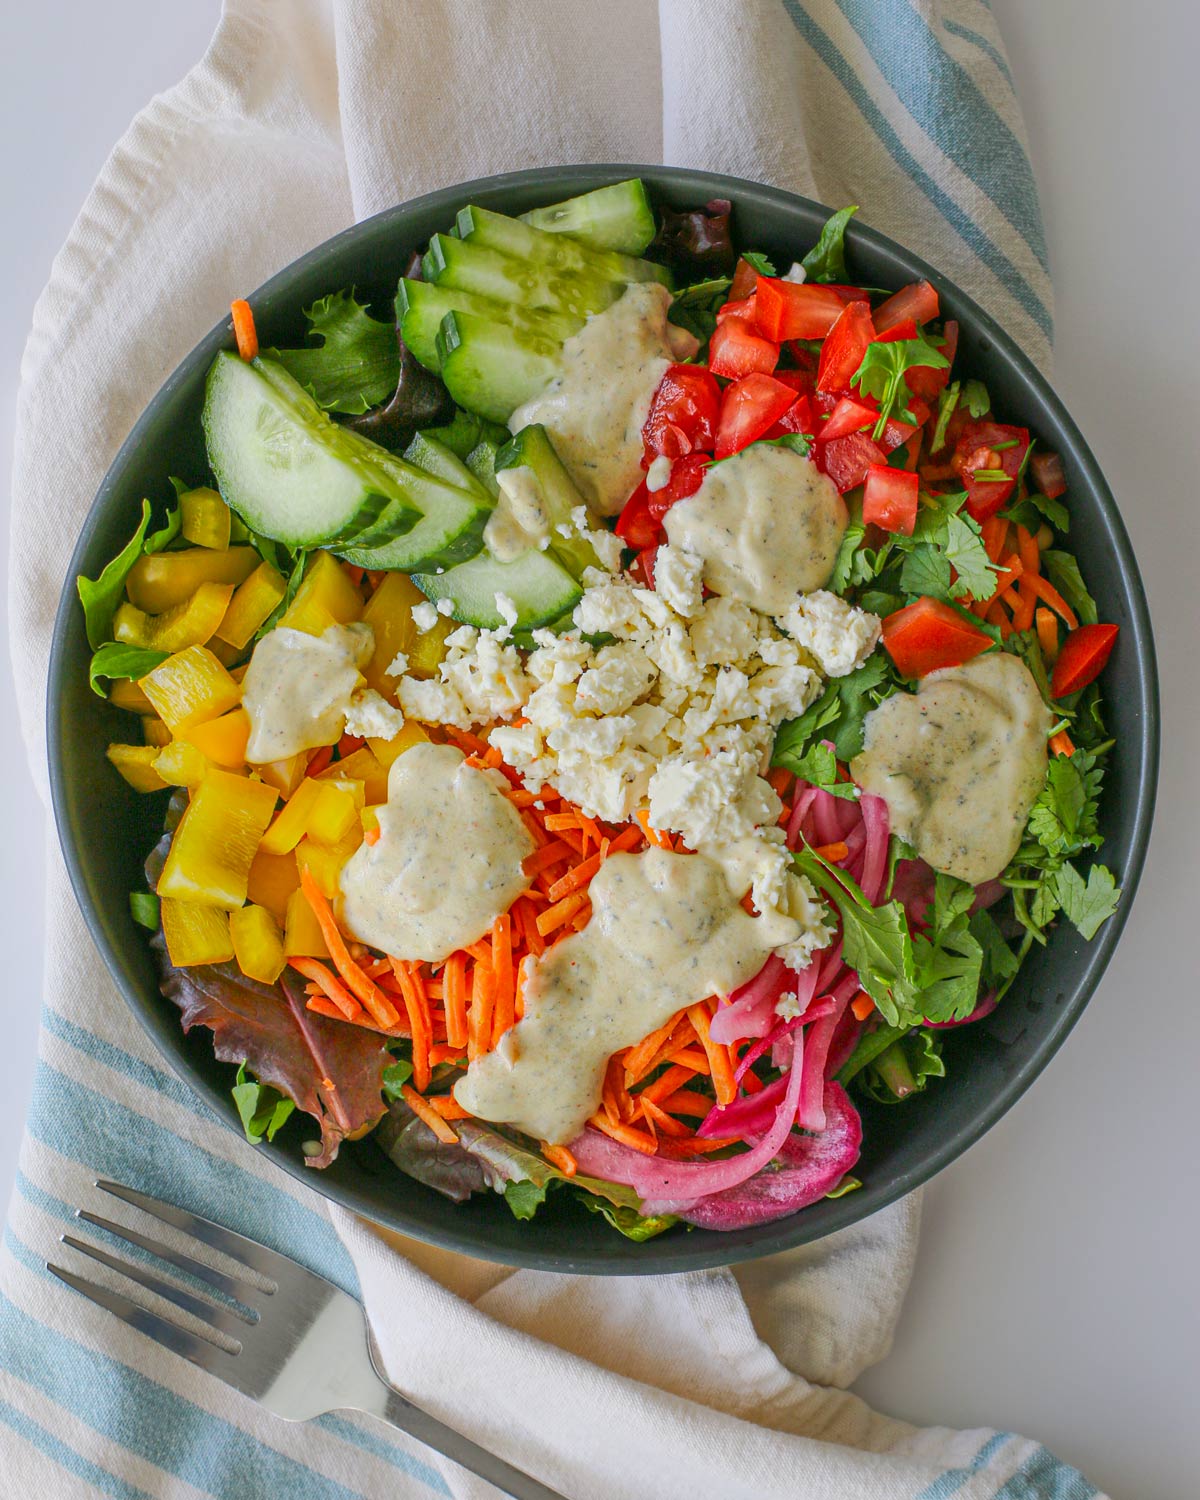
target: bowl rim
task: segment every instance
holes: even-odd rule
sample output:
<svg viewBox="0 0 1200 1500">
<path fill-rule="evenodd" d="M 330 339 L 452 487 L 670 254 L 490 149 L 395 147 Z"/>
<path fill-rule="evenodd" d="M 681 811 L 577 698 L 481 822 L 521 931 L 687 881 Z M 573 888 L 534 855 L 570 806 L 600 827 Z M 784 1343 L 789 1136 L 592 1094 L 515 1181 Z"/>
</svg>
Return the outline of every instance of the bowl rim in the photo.
<svg viewBox="0 0 1200 1500">
<path fill-rule="evenodd" d="M 1126 926 L 1145 863 L 1152 828 L 1160 755 L 1160 700 L 1153 628 L 1144 586 L 1118 505 L 1094 455 L 1060 397 L 1003 326 L 945 274 L 879 230 L 856 219 L 850 222 L 847 239 L 897 259 L 911 272 L 953 292 L 975 331 L 990 340 L 993 352 L 1031 382 L 1041 410 L 1074 446 L 1079 488 L 1089 491 L 1105 522 L 1129 604 L 1141 694 L 1139 767 L 1131 795 L 1133 824 L 1118 910 L 1087 946 L 1085 968 L 1031 1055 L 985 1100 L 969 1126 L 957 1129 L 918 1163 L 831 1203 L 822 1228 L 806 1235 L 803 1212 L 756 1228 L 752 1244 L 740 1242 L 723 1252 L 719 1235 L 699 1245 L 689 1235 L 630 1245 L 621 1258 L 538 1249 L 535 1234 L 519 1254 L 494 1247 L 475 1232 L 414 1227 L 401 1212 L 388 1214 L 360 1188 L 316 1175 L 284 1152 L 270 1154 L 274 1164 L 330 1201 L 397 1232 L 446 1249 L 502 1264 L 573 1274 L 655 1275 L 721 1267 L 768 1256 L 832 1234 L 884 1209 L 934 1177 L 973 1146 L 1012 1107 L 1050 1063 L 1092 997 Z M 77 626 L 74 581 L 90 542 L 129 461 L 156 422 L 158 409 L 197 366 L 233 343 L 226 317 L 195 344 L 156 391 L 114 456 L 83 521 L 57 607 L 51 643 L 46 702 L 47 753 L 53 815 L 71 886 L 90 934 L 122 996 L 147 1037 L 177 1075 L 212 1109 L 212 1089 L 182 1051 L 165 1050 L 153 1029 L 145 996 L 126 974 L 90 896 L 83 861 L 70 827 L 58 705 L 63 687 L 68 639 Z M 828 216 L 833 210 L 799 194 L 723 173 L 644 163 L 558 163 L 467 180 L 400 202 L 346 228 L 288 263 L 247 297 L 261 309 L 289 291 L 292 280 L 375 227 L 393 221 L 399 226 L 416 210 L 456 209 L 477 190 L 523 189 L 571 176 L 575 192 L 632 177 L 694 186 L 706 198 L 754 199 L 771 209 L 788 210 L 798 205 Z M 227 1129 L 242 1134 L 230 1110 L 215 1111 Z"/>
</svg>

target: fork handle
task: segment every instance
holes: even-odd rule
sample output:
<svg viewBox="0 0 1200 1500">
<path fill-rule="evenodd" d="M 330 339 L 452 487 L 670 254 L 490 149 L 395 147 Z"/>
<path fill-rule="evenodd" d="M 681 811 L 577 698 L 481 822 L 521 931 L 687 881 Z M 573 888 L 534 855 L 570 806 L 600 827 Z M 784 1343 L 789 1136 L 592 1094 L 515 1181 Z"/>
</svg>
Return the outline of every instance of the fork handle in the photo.
<svg viewBox="0 0 1200 1500">
<path fill-rule="evenodd" d="M 475 1473 L 515 1500 L 567 1500 L 563 1495 L 485 1449 L 415 1405 L 395 1389 L 381 1380 L 381 1405 L 370 1407 L 370 1413 L 444 1455 L 455 1463 Z"/>
</svg>

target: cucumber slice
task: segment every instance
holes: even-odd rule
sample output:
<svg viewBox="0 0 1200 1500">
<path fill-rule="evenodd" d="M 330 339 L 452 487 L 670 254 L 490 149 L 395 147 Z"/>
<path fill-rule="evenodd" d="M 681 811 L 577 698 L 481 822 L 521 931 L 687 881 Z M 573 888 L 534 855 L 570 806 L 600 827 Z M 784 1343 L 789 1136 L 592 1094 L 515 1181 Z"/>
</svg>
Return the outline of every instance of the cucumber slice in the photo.
<svg viewBox="0 0 1200 1500">
<path fill-rule="evenodd" d="M 475 497 L 483 504 L 489 504 L 490 498 L 468 466 L 438 438 L 435 428 L 425 432 L 416 434 L 405 451 L 404 461 L 432 475 L 444 484 L 450 485 Z"/>
<path fill-rule="evenodd" d="M 439 286 L 469 292 L 530 311 L 543 310 L 583 318 L 612 304 L 620 295 L 626 283 L 580 268 L 560 267 L 515 259 L 491 248 L 439 234 L 433 237 L 423 261 L 424 279 Z"/>
<path fill-rule="evenodd" d="M 517 331 L 509 325 L 494 323 L 467 313 L 450 312 L 444 319 L 438 337 L 442 378 L 456 403 L 497 423 L 505 423 L 519 405 L 543 391 L 558 372 L 558 356 L 562 345 Z"/>
<path fill-rule="evenodd" d="M 551 528 L 549 548 L 574 576 L 579 579 L 586 568 L 602 566 L 591 543 L 584 537 L 573 533 L 564 537 L 557 528 L 571 525 L 571 512 L 585 503 L 554 449 L 545 428 L 539 424 L 531 424 L 512 437 L 496 454 L 494 462 L 497 475 L 507 470 L 526 469 L 532 473 Z"/>
<path fill-rule="evenodd" d="M 521 261 L 564 270 L 583 271 L 600 278 L 624 283 L 655 280 L 670 286 L 672 277 L 666 267 L 607 249 L 592 249 L 567 235 L 549 233 L 526 222 L 474 206 L 468 206 L 459 211 L 456 225 L 463 243 L 487 247 Z"/>
<path fill-rule="evenodd" d="M 344 429 L 334 424 L 302 387 L 281 367 L 263 358 L 248 363 L 229 351 L 216 356 L 207 378 L 203 424 L 209 459 L 223 499 L 254 531 L 293 547 L 311 548 L 350 536 L 374 522 L 387 507 L 395 533 L 410 531 L 421 515 L 403 492 L 391 488 Z"/>
<path fill-rule="evenodd" d="M 471 450 L 466 459 L 467 466 L 494 498 L 498 498 L 499 489 L 495 474 L 495 463 L 500 446 L 488 439 L 483 439 Z"/>
<path fill-rule="evenodd" d="M 334 550 L 347 561 L 367 569 L 412 572 L 452 567 L 476 555 L 483 546 L 483 531 L 495 504 L 487 491 L 447 448 L 430 439 L 417 437 L 403 460 L 385 452 L 375 461 L 394 487 L 403 488 L 410 504 L 417 508 L 420 518 L 410 531 L 399 533 L 393 530 L 391 509 L 386 510 L 373 525 Z M 414 448 L 431 462 L 414 462 Z"/>
<path fill-rule="evenodd" d="M 509 324 L 515 329 L 562 343 L 584 325 L 584 315 L 571 313 L 529 313 L 511 303 L 499 301 L 441 284 L 402 279 L 397 293 L 396 316 L 405 344 L 420 362 L 435 373 L 441 371 L 436 343 L 441 321 L 451 311 L 467 312 L 493 322 Z"/>
<path fill-rule="evenodd" d="M 524 221 L 543 231 L 569 235 L 592 248 L 612 250 L 639 257 L 654 239 L 656 223 L 641 179 L 631 179 L 603 187 L 559 203 L 532 210 L 521 216 Z"/>
<path fill-rule="evenodd" d="M 513 602 L 518 614 L 513 629 L 531 630 L 572 611 L 582 596 L 582 588 L 560 563 L 547 552 L 531 551 L 510 562 L 499 562 L 486 552 L 442 573 L 421 574 L 413 578 L 420 589 L 433 601 L 448 597 L 454 604 L 453 618 L 461 623 L 488 629 L 499 629 L 506 623 L 496 606 L 496 594 L 504 594 Z"/>
</svg>

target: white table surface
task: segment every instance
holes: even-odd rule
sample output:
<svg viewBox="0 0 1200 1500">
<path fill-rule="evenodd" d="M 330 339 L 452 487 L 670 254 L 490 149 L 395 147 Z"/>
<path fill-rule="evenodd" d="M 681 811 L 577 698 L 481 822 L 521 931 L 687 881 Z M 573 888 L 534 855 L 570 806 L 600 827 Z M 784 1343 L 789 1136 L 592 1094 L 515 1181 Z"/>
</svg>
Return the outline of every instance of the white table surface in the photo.
<svg viewBox="0 0 1200 1500">
<path fill-rule="evenodd" d="M 1000 1426 L 1035 1436 L 1122 1500 L 1168 1500 L 1200 1493 L 1200 1300 L 1196 1270 L 1200 1221 L 1193 1141 L 1200 1035 L 1196 937 L 1200 834 L 1195 760 L 1200 756 L 1197 560 L 1200 556 L 1200 274 L 1195 270 L 1200 221 L 1194 162 L 1200 119 L 1193 61 L 1200 45 L 1200 11 L 1188 0 L 1137 7 L 1111 0 L 994 0 L 1028 119 L 1057 288 L 1057 385 L 1107 471 L 1133 537 L 1154 612 L 1164 690 L 1164 760 L 1156 830 L 1148 869 L 1120 951 L 1069 1043 L 1035 1087 L 993 1131 L 928 1189 L 921 1259 L 891 1355 L 860 1382 L 859 1391 L 877 1406 L 918 1423 Z M 159 0 L 44 0 L 7 11 L 6 76 L 0 99 L 0 192 L 7 228 L 0 240 L 0 471 L 8 473 L 20 352 L 34 298 L 106 152 L 147 97 L 172 83 L 202 52 L 218 12 L 216 0 L 165 5 Z M 44 822 L 16 735 L 11 678 L 0 672 L 0 827 L 0 908 L 7 965 L 0 1058 L 0 1190 L 7 1193 L 14 1171 L 37 1041 Z"/>
</svg>

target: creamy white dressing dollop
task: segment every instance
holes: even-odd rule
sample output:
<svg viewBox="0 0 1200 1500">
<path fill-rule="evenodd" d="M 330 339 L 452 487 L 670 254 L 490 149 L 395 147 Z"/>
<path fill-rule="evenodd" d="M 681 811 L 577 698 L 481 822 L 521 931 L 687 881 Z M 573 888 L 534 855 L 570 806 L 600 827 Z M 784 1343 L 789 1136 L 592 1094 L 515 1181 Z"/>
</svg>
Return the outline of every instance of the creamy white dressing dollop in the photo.
<svg viewBox="0 0 1200 1500">
<path fill-rule="evenodd" d="M 670 362 L 693 355 L 698 346 L 693 336 L 667 322 L 671 293 L 658 282 L 632 283 L 611 307 L 590 317 L 582 330 L 564 342 L 559 373 L 543 392 L 515 410 L 508 423 L 512 433 L 537 422 L 546 426 L 556 451 L 593 511 L 604 516 L 617 514 L 641 479 L 642 431 L 653 396 Z"/>
<path fill-rule="evenodd" d="M 709 467 L 697 492 L 670 507 L 664 522 L 669 542 L 703 558 L 703 582 L 715 593 L 736 597 L 763 614 L 782 615 L 799 594 L 822 588 L 830 577 L 848 518 L 845 504 L 832 481 L 803 455 L 770 443 L 756 443 Z"/>
<path fill-rule="evenodd" d="M 527 467 L 520 466 L 499 471 L 495 477 L 500 493 L 484 530 L 484 543 L 493 556 L 502 561 L 510 561 L 533 549 L 544 549 L 550 539 L 551 523 L 540 484 L 535 473 Z"/>
<path fill-rule="evenodd" d="M 718 864 L 702 855 L 686 855 L 650 848 L 642 853 L 614 855 L 605 862 L 591 883 L 592 916 L 585 928 L 555 945 L 530 965 L 524 988 L 524 1016 L 493 1052 L 476 1059 L 454 1089 L 456 1100 L 478 1118 L 512 1124 L 538 1139 L 560 1144 L 575 1137 L 599 1104 L 607 1061 L 614 1052 L 637 1042 L 685 1005 L 728 993 L 756 975 L 774 948 L 795 938 L 801 924 L 776 913 L 753 917 L 744 912 Z"/>
<path fill-rule="evenodd" d="M 411 748 L 395 760 L 389 773 L 387 803 L 376 810 L 381 837 L 373 844 L 362 844 L 342 869 L 340 909 L 344 930 L 359 941 L 400 958 L 436 963 L 487 934 L 494 920 L 530 885 L 521 863 L 535 848 L 516 809 L 499 788 L 497 774 L 466 765 L 462 753 L 452 746 L 424 743 Z"/>
<path fill-rule="evenodd" d="M 243 704 L 251 724 L 246 753 L 246 761 L 256 765 L 284 759 L 302 751 L 335 742 L 342 734 L 350 699 L 363 680 L 360 669 L 371 659 L 375 639 L 370 625 L 363 623 L 331 626 L 320 637 L 285 627 L 274 628 L 256 644 L 243 681 Z"/>
<path fill-rule="evenodd" d="M 861 787 L 887 801 L 893 832 L 907 840 L 932 867 L 975 885 L 999 875 L 1017 851 L 1030 810 L 1044 782 L 1047 764 L 1047 737 L 1053 720 L 1026 665 L 1017 657 L 997 651 L 981 655 L 962 666 L 934 672 L 922 679 L 915 694 L 896 693 L 866 716 L 864 750 L 850 762 L 853 778 Z"/>
</svg>

